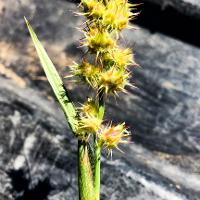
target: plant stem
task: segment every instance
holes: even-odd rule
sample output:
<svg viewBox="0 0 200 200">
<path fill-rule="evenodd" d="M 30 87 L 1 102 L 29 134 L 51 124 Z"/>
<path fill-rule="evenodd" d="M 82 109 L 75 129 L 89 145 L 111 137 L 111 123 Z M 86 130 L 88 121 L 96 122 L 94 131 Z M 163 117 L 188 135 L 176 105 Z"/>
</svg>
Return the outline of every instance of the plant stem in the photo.
<svg viewBox="0 0 200 200">
<path fill-rule="evenodd" d="M 96 145 L 95 154 L 95 167 L 94 171 L 95 170 L 94 177 L 95 181 L 94 179 L 95 193 L 95 200 L 99 200 L 100 198 L 100 172 L 101 156 L 101 145 L 96 144 L 98 145 Z"/>
<path fill-rule="evenodd" d="M 95 161 L 94 174 L 94 178 L 95 200 L 99 200 L 100 198 L 100 172 L 101 156 L 101 144 L 98 143 L 95 137 Z M 103 119 L 105 107 L 104 98 L 104 93 L 105 92 L 101 91 L 99 93 L 99 111 L 98 115 L 99 119 Z"/>
<path fill-rule="evenodd" d="M 78 143 L 78 175 L 79 193 L 79 200 L 96 200 L 95 197 L 93 179 L 93 175 L 90 162 L 88 150 L 87 143 L 79 140 Z"/>
<path fill-rule="evenodd" d="M 99 109 L 98 118 L 102 120 L 104 115 L 105 108 L 104 97 L 104 91 L 100 91 L 99 94 Z"/>
</svg>

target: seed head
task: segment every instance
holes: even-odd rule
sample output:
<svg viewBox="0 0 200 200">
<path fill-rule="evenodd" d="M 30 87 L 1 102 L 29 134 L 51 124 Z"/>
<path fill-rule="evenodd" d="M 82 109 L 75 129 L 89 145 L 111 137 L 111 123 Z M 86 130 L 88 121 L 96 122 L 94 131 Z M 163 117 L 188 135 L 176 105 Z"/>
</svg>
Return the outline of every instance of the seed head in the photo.
<svg viewBox="0 0 200 200">
<path fill-rule="evenodd" d="M 93 134 L 97 132 L 100 128 L 102 121 L 103 120 L 98 119 L 98 107 L 95 102 L 90 98 L 88 98 L 86 102 L 79 108 L 79 120 L 77 134 L 78 132 L 77 137 L 78 135 L 79 139 L 86 140 L 89 138 L 90 134 Z"/>
<path fill-rule="evenodd" d="M 105 54 L 103 56 L 103 64 L 106 66 L 114 66 L 120 69 L 120 68 L 124 68 L 128 66 L 128 65 L 135 64 L 133 59 L 133 55 L 131 50 L 128 48 L 123 49 L 117 48 L 116 48 Z"/>
<path fill-rule="evenodd" d="M 86 102 L 84 103 L 80 109 L 81 112 L 86 113 L 91 116 L 92 116 L 96 117 L 98 114 L 98 105 L 95 103 L 96 102 L 91 99 L 93 98 L 88 98 Z"/>
<path fill-rule="evenodd" d="M 71 68 L 72 74 L 77 77 L 79 77 L 81 81 L 86 82 L 91 86 L 93 87 L 95 86 L 97 81 L 96 82 L 99 72 L 100 74 L 100 68 L 98 66 L 91 64 L 85 60 L 82 60 L 82 63 L 80 64 L 75 63 Z"/>
<path fill-rule="evenodd" d="M 103 3 L 101 2 L 103 1 L 91 0 L 82 0 L 81 3 L 82 9 L 83 7 L 83 12 L 86 17 L 91 20 L 97 19 L 101 19 L 105 11 L 105 7 Z"/>
<path fill-rule="evenodd" d="M 94 116 L 87 114 L 81 117 L 80 118 L 79 123 L 79 127 L 77 132 L 81 134 L 84 133 L 96 133 L 100 128 L 100 126 L 102 122 L 103 121 Z"/>
<path fill-rule="evenodd" d="M 89 51 L 90 52 L 95 54 L 104 53 L 102 52 L 107 52 L 112 49 L 116 46 L 116 42 L 112 37 L 112 36 L 108 31 L 104 30 L 104 31 L 99 29 L 96 27 L 92 27 L 88 29 L 90 30 L 84 32 L 85 36 L 85 39 L 83 43 L 83 46 L 87 46 Z"/>
<path fill-rule="evenodd" d="M 114 68 L 111 68 L 110 70 L 103 72 L 99 75 L 99 89 L 104 91 L 106 94 L 110 93 L 117 94 L 117 92 L 122 91 L 126 92 L 125 91 L 124 87 L 127 85 L 131 85 L 130 84 L 128 80 L 130 75 L 129 74 L 129 73 L 124 70 L 118 70 Z"/>
<path fill-rule="evenodd" d="M 128 140 L 125 140 L 123 139 L 130 135 L 126 128 L 125 127 L 125 123 L 123 123 L 115 126 L 109 126 L 104 128 L 99 135 L 99 137 L 101 144 L 105 146 L 108 150 L 112 150 L 113 148 L 117 148 L 119 143 L 128 143 Z"/>
<path fill-rule="evenodd" d="M 106 11 L 103 16 L 102 23 L 105 27 L 106 26 L 111 29 L 116 29 L 114 30 L 120 31 L 125 28 L 127 27 L 129 20 L 131 16 L 131 10 L 130 5 L 126 2 L 128 1 L 122 0 L 110 0 L 106 6 Z"/>
</svg>

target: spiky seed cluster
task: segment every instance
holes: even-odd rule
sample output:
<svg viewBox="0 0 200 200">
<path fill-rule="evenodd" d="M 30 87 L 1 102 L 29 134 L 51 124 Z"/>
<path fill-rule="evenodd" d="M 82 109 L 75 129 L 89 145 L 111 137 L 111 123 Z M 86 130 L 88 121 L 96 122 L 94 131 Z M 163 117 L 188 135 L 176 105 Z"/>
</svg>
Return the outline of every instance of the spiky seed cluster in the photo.
<svg viewBox="0 0 200 200">
<path fill-rule="evenodd" d="M 102 121 L 102 120 L 98 118 L 98 107 L 94 101 L 90 98 L 88 98 L 88 100 L 79 108 L 80 112 L 79 121 L 79 127 L 77 131 L 78 135 L 79 138 L 83 140 L 87 140 L 88 136 L 97 132 L 100 128 Z"/>
<path fill-rule="evenodd" d="M 124 70 L 120 70 L 113 68 L 108 69 L 110 70 L 101 73 L 99 77 L 99 85 L 100 85 L 99 89 L 105 91 L 106 94 L 111 93 L 118 95 L 117 94 L 118 91 L 124 91 L 125 84 L 126 85 L 127 85 L 131 84 L 127 81 L 129 77 L 129 73 L 127 72 L 122 71 Z"/>
<path fill-rule="evenodd" d="M 92 87 L 96 86 L 97 85 L 97 81 L 99 74 L 101 71 L 100 72 L 100 67 L 96 65 L 91 64 L 85 60 L 82 60 L 82 63 L 80 64 L 75 63 L 71 68 L 73 72 L 73 75 L 79 77 L 80 80 L 84 82 L 86 82 Z"/>
<path fill-rule="evenodd" d="M 134 15 L 131 11 L 131 8 L 133 5 L 126 2 L 128 1 L 124 0 L 109 0 L 107 4 L 107 8 L 104 13 L 102 19 L 104 25 L 111 29 L 114 29 L 120 31 L 128 26 L 128 23 L 130 19 L 134 17 Z"/>
<path fill-rule="evenodd" d="M 100 141 L 108 150 L 112 150 L 114 148 L 118 148 L 118 145 L 121 143 L 128 143 L 128 140 L 123 138 L 126 138 L 130 135 L 126 128 L 125 127 L 125 123 L 121 123 L 123 124 L 119 124 L 115 126 L 113 126 L 111 125 L 102 129 L 99 138 L 100 136 Z"/>
<path fill-rule="evenodd" d="M 84 132 L 87 133 L 96 133 L 99 129 L 101 124 L 101 120 L 96 117 L 95 117 L 91 115 L 85 114 L 85 116 L 82 116 L 79 122 L 79 129 L 80 130 L 76 131 L 84 134 Z"/>
<path fill-rule="evenodd" d="M 108 53 L 104 54 L 103 59 L 103 63 L 106 67 L 107 65 L 110 69 L 110 67 L 114 66 L 118 69 L 123 69 L 130 65 L 136 65 L 136 63 L 134 63 L 132 52 L 129 48 L 122 49 L 118 48 L 116 48 L 114 49 Z"/>
<path fill-rule="evenodd" d="M 88 30 L 84 32 L 85 36 L 85 40 L 83 42 L 83 46 L 87 46 L 90 53 L 98 54 L 106 52 L 109 50 L 113 49 L 116 45 L 116 41 L 112 38 L 111 34 L 106 30 L 101 30 L 94 26 L 95 27 L 90 27 L 89 30 Z"/>
<path fill-rule="evenodd" d="M 94 100 L 92 98 L 88 98 L 86 102 L 81 106 L 83 107 L 80 107 L 80 109 L 81 111 L 90 115 L 95 116 L 97 117 L 98 113 L 98 107 Z"/>
<path fill-rule="evenodd" d="M 103 1 L 91 0 L 81 0 L 81 5 L 83 10 L 83 14 L 82 12 L 81 15 L 85 15 L 88 19 L 95 20 L 93 19 L 98 19 L 102 18 L 103 15 L 105 11 L 105 5 L 101 2 Z"/>
<path fill-rule="evenodd" d="M 111 93 L 111 94 L 117 95 L 119 91 L 126 92 L 125 88 L 127 85 L 131 85 L 129 81 L 130 77 L 130 73 L 128 69 L 128 65 L 136 65 L 134 61 L 132 51 L 128 48 L 121 48 L 118 44 L 119 33 L 125 28 L 131 28 L 128 24 L 130 19 L 132 19 L 139 13 L 134 13 L 130 12 L 135 8 L 135 5 L 128 3 L 128 0 L 81 0 L 80 6 L 83 11 L 79 14 L 86 17 L 87 19 L 82 30 L 84 37 L 80 43 L 87 48 L 87 52 L 80 64 L 76 64 L 71 67 L 72 72 L 75 77 L 92 87 L 97 93 L 102 92 L 107 95 Z M 97 133 L 102 127 L 102 121 L 98 119 L 98 104 L 90 99 L 81 107 L 80 112 L 79 129 L 80 135 L 86 135 L 92 133 Z M 117 144 L 123 141 L 122 139 L 125 135 L 126 130 L 123 123 L 116 126 L 107 126 L 101 134 L 100 139 L 102 143 L 110 149 L 117 146 Z"/>
</svg>

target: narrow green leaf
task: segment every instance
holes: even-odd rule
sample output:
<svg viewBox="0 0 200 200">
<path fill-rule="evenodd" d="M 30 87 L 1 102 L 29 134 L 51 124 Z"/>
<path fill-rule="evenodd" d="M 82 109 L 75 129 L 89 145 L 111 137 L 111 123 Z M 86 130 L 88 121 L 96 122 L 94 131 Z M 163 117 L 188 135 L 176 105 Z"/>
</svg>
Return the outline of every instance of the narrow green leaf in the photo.
<svg viewBox="0 0 200 200">
<path fill-rule="evenodd" d="M 76 132 L 77 121 L 76 116 L 76 111 L 72 101 L 70 99 L 62 81 L 55 67 L 50 59 L 47 54 L 47 53 L 41 43 L 38 39 L 37 36 L 26 18 L 24 17 L 33 42 L 35 46 L 37 53 L 40 59 L 41 64 L 44 70 L 48 80 L 54 92 L 63 111 L 71 128 L 74 133 Z"/>
</svg>

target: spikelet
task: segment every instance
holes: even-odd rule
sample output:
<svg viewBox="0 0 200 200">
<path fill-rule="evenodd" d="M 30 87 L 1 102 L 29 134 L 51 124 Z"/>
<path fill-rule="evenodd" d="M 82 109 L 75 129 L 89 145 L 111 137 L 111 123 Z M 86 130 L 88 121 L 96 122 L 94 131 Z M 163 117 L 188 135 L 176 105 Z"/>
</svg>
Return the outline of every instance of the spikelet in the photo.
<svg viewBox="0 0 200 200">
<path fill-rule="evenodd" d="M 106 30 L 102 30 L 94 26 L 92 27 L 90 27 L 89 30 L 85 31 L 84 30 L 85 39 L 82 43 L 82 45 L 88 47 L 89 52 L 93 54 L 97 54 L 107 52 L 112 49 L 116 46 L 116 42 L 113 38 L 111 34 L 107 31 Z"/>
<path fill-rule="evenodd" d="M 125 92 L 125 86 L 130 84 L 128 80 L 130 76 L 131 75 L 127 72 L 123 70 L 118 70 L 114 68 L 111 68 L 110 70 L 103 72 L 99 75 L 99 89 L 104 91 L 106 95 L 107 94 L 110 93 L 117 94 L 117 92 L 121 91 Z"/>
<path fill-rule="evenodd" d="M 78 138 L 83 140 L 87 140 L 89 135 L 96 133 L 100 128 L 102 121 L 102 120 L 98 118 L 98 105 L 90 98 L 88 98 L 86 102 L 82 105 L 79 108 L 79 120 L 77 134 Z"/>
<path fill-rule="evenodd" d="M 77 132 L 80 133 L 96 133 L 100 128 L 100 126 L 102 122 L 102 120 L 98 119 L 98 118 L 88 114 L 85 115 L 81 117 L 80 116 L 79 124 L 79 128 Z"/>
<path fill-rule="evenodd" d="M 89 62 L 84 59 L 83 59 L 81 64 L 79 64 L 75 63 L 74 65 L 70 67 L 72 72 L 73 76 L 80 78 L 78 79 L 80 80 L 87 83 L 92 87 L 96 87 L 97 83 L 98 74 L 100 73 L 100 69 L 99 66 L 94 65 L 89 63 Z"/>
<path fill-rule="evenodd" d="M 98 114 L 98 106 L 95 101 L 91 98 L 88 98 L 86 102 L 79 108 L 81 112 L 86 113 L 89 115 L 96 117 Z"/>
<path fill-rule="evenodd" d="M 129 4 L 124 0 L 109 0 L 106 6 L 106 12 L 104 12 L 104 14 L 102 18 L 102 24 L 112 30 L 114 29 L 118 31 L 120 31 L 125 28 L 127 28 L 129 20 L 131 16 L 132 15 L 130 11 L 131 11 L 130 4 Z"/>
<path fill-rule="evenodd" d="M 83 15 L 84 15 L 89 19 L 93 20 L 94 19 L 101 19 L 106 9 L 103 3 L 101 2 L 103 1 L 91 0 L 82 0 L 80 6 L 81 4 L 81 6 L 83 10 Z"/>
<path fill-rule="evenodd" d="M 99 138 L 101 145 L 105 146 L 108 150 L 112 150 L 114 148 L 118 148 L 118 145 L 121 143 L 128 143 L 128 140 L 123 138 L 126 138 L 131 135 L 130 134 L 127 130 L 124 123 L 114 126 L 110 125 L 108 126 L 103 128 L 99 134 Z"/>
<path fill-rule="evenodd" d="M 106 53 L 102 56 L 103 63 L 105 66 L 109 66 L 110 67 L 115 66 L 117 68 L 122 69 L 120 68 L 125 68 L 130 65 L 136 65 L 134 61 L 133 56 L 131 49 L 127 48 L 124 49 L 116 48 Z"/>
</svg>

